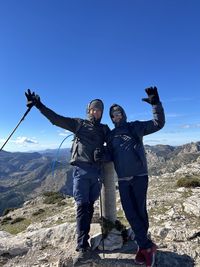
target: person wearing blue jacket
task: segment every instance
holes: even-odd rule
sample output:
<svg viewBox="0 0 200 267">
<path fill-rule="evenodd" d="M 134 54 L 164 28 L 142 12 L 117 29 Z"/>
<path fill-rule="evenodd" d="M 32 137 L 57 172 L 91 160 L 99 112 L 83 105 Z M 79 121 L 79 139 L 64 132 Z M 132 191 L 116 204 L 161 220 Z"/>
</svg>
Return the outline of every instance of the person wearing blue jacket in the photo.
<svg viewBox="0 0 200 267">
<path fill-rule="evenodd" d="M 123 108 L 117 104 L 113 104 L 110 108 L 110 116 L 115 128 L 110 133 L 108 144 L 109 149 L 111 153 L 118 179 L 119 189 L 122 206 L 128 221 L 135 234 L 135 239 L 138 246 L 138 250 L 134 261 L 138 264 L 142 264 L 146 263 L 147 267 L 153 266 L 155 258 L 156 246 L 147 236 L 148 232 L 149 224 L 147 209 L 146 205 L 148 185 L 148 170 L 147 163 L 143 141 L 143 136 L 159 131 L 165 125 L 165 117 L 164 112 L 156 87 L 150 87 L 145 90 L 148 97 L 141 99 L 144 101 L 152 105 L 153 119 L 146 121 L 137 121 L 127 122 L 126 114 Z"/>
</svg>

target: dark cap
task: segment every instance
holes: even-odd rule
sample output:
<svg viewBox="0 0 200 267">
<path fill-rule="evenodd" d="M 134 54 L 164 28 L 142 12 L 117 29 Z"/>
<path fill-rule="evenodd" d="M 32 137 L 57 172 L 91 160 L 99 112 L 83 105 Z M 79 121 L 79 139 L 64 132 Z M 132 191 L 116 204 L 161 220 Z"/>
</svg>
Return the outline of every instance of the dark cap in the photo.
<svg viewBox="0 0 200 267">
<path fill-rule="evenodd" d="M 103 102 L 101 102 L 103 101 L 99 99 L 95 99 L 91 101 L 87 106 L 87 116 L 89 120 L 95 123 L 100 123 L 102 117 L 104 106 Z M 96 109 L 94 108 L 101 110 L 101 117 L 99 119 L 95 119 L 95 118 L 91 113 L 90 115 L 90 110 L 92 109 Z"/>
<path fill-rule="evenodd" d="M 91 108 L 92 109 L 96 108 L 102 111 L 103 112 L 104 107 L 103 102 L 99 99 L 95 99 L 91 101 L 88 105 L 88 112 Z"/>
</svg>

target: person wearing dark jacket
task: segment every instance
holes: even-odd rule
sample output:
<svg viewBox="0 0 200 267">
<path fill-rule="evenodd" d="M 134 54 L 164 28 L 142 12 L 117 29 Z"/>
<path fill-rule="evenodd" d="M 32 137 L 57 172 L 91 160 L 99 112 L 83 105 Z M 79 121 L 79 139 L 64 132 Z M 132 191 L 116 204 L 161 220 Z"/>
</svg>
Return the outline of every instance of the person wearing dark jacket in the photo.
<svg viewBox="0 0 200 267">
<path fill-rule="evenodd" d="M 135 239 L 138 245 L 138 249 L 135 260 L 136 264 L 142 264 L 146 263 L 147 267 L 153 266 L 156 250 L 156 245 L 147 237 L 149 225 L 146 203 L 148 184 L 148 172 L 147 163 L 144 146 L 143 145 L 143 136 L 159 131 L 165 125 L 165 117 L 164 112 L 156 87 L 152 87 L 145 89 L 148 96 L 148 98 L 141 99 L 152 105 L 153 115 L 153 119 L 148 121 L 139 121 L 127 122 L 127 118 L 124 110 L 119 104 L 113 104 L 110 108 L 110 117 L 115 126 L 115 127 L 110 133 L 108 144 L 109 149 L 111 153 L 118 179 L 119 189 L 122 206 L 128 221 L 135 234 Z"/>
<path fill-rule="evenodd" d="M 72 151 L 70 163 L 74 166 L 73 177 L 73 195 L 77 205 L 77 212 L 76 216 L 77 226 L 77 245 L 76 250 L 78 253 L 74 260 L 74 266 L 78 266 L 81 264 L 90 260 L 91 253 L 89 247 L 89 243 L 88 243 L 90 227 L 94 209 L 94 202 L 99 198 L 101 186 L 100 179 L 101 174 L 100 171 L 100 161 L 102 160 L 103 146 L 107 136 L 110 130 L 108 126 L 100 123 L 102 116 L 104 107 L 103 102 L 99 99 L 94 99 L 88 104 L 87 111 L 87 119 L 64 117 L 55 113 L 55 112 L 48 108 L 40 101 L 40 97 L 28 89 L 28 90 L 25 94 L 27 98 L 27 106 L 29 107 L 36 106 L 45 117 L 53 124 L 64 129 L 66 129 L 74 133 L 75 135 L 74 141 L 72 147 Z"/>
</svg>

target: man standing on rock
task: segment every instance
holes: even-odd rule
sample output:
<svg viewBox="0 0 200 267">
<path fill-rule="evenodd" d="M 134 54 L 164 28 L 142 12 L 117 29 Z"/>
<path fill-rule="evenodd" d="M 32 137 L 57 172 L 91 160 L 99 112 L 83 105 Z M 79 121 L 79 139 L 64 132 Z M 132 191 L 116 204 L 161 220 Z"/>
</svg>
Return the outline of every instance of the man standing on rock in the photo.
<svg viewBox="0 0 200 267">
<path fill-rule="evenodd" d="M 99 99 L 92 100 L 88 105 L 87 110 L 87 119 L 73 118 L 60 116 L 50 109 L 45 106 L 40 100 L 40 97 L 28 89 L 28 90 L 25 94 L 27 98 L 27 106 L 29 107 L 36 106 L 45 117 L 50 120 L 51 123 L 57 126 L 68 130 L 74 133 L 75 136 L 72 148 L 72 153 L 70 163 L 74 166 L 73 179 L 73 193 L 77 206 L 77 212 L 76 216 L 77 226 L 77 245 L 76 250 L 79 254 L 74 259 L 74 266 L 78 266 L 91 260 L 91 253 L 89 243 L 88 243 L 90 227 L 94 209 L 94 203 L 99 197 L 101 188 L 100 179 L 100 162 L 102 158 L 103 149 L 103 145 L 110 130 L 108 126 L 100 123 L 102 116 L 104 107 L 103 102 Z"/>
<path fill-rule="evenodd" d="M 135 260 L 136 264 L 142 264 L 146 263 L 147 267 L 153 266 L 156 252 L 156 246 L 147 236 L 149 225 L 146 203 L 148 184 L 148 175 L 147 162 L 143 142 L 143 136 L 153 133 L 161 129 L 165 123 L 165 119 L 164 112 L 156 87 L 152 87 L 145 89 L 148 96 L 148 98 L 141 99 L 152 105 L 154 119 L 147 121 L 141 121 L 127 122 L 127 118 L 124 110 L 120 105 L 115 104 L 110 107 L 110 117 L 115 126 L 115 127 L 110 134 L 108 143 L 114 163 L 115 169 L 118 176 L 119 189 L 122 206 L 128 221 L 135 234 L 135 238 L 138 245 L 138 249 Z"/>
</svg>

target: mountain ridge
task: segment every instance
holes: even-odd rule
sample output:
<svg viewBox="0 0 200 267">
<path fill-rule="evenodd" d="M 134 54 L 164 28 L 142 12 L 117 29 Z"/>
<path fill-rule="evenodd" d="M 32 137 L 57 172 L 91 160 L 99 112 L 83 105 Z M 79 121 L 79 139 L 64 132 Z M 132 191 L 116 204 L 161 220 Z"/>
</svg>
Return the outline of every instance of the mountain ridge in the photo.
<svg viewBox="0 0 200 267">
<path fill-rule="evenodd" d="M 0 216 L 6 208 L 14 207 L 18 207 L 28 200 L 37 196 L 46 191 L 60 191 L 67 195 L 72 195 L 72 167 L 69 163 L 70 155 L 70 148 L 57 150 L 58 149 L 50 149 L 38 152 L 14 152 L 0 151 L 0 190 L 1 194 L 0 201 Z M 166 175 L 170 174 L 173 178 L 176 175 L 183 176 L 190 174 L 192 169 L 192 175 L 200 175 L 200 170 L 199 166 L 200 160 L 200 142 L 192 142 L 181 146 L 159 145 L 152 146 L 146 145 L 145 146 L 150 176 Z"/>
</svg>

